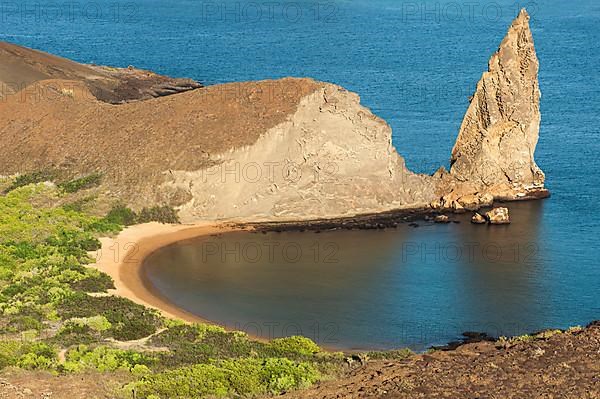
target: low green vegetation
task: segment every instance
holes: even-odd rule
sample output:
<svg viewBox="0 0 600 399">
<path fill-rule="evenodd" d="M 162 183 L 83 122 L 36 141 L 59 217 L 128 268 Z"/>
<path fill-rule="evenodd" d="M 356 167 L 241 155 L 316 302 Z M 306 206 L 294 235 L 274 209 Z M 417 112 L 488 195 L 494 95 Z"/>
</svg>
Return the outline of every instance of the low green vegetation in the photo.
<svg viewBox="0 0 600 399">
<path fill-rule="evenodd" d="M 252 340 L 244 333 L 226 331 L 222 328 L 200 324 L 191 325 L 165 319 L 156 312 L 126 299 L 109 295 L 107 291 L 115 286 L 110 277 L 89 266 L 93 259 L 88 252 L 100 249 L 99 236 L 117 234 L 124 225 L 150 220 L 173 222 L 177 215 L 167 207 L 152 208 L 136 213 L 124 207 L 116 207 L 105 217 L 91 216 L 82 212 L 79 206 L 52 206 L 39 204 L 64 203 L 66 193 L 87 187 L 91 180 L 73 181 L 63 187 L 41 184 L 29 184 L 47 180 L 47 176 L 31 176 L 11 183 L 6 195 L 0 196 L 0 368 L 15 367 L 30 370 L 45 370 L 57 374 L 95 371 L 109 373 L 128 373 L 130 382 L 119 393 L 124 398 L 153 398 L 250 397 L 306 387 L 321 379 L 336 375 L 346 364 L 343 354 L 324 352 L 311 340 L 301 337 L 276 339 L 268 343 Z"/>
<path fill-rule="evenodd" d="M 42 170 L 20 175 L 14 179 L 14 180 L 2 193 L 6 194 L 21 187 L 23 187 L 32 184 L 42 183 L 48 181 L 53 181 L 57 176 L 57 172 L 50 170 Z"/>
<path fill-rule="evenodd" d="M 192 398 L 208 396 L 220 398 L 237 396 L 250 397 L 268 393 L 275 394 L 290 390 L 308 387 L 320 379 L 321 375 L 314 366 L 307 362 L 296 362 L 283 358 L 243 358 L 214 361 L 206 364 L 200 364 L 148 375 L 128 386 L 137 396 L 145 398 L 155 397 L 166 398 Z"/>
<path fill-rule="evenodd" d="M 136 212 L 123 205 L 119 204 L 112 208 L 106 217 L 107 221 L 125 226 L 151 222 L 156 222 L 168 224 L 174 224 L 179 223 L 179 218 L 176 211 L 171 206 L 157 206 L 149 208 L 143 208 L 140 212 Z"/>
<path fill-rule="evenodd" d="M 62 192 L 72 193 L 98 186 L 101 182 L 102 176 L 100 173 L 95 173 L 69 180 L 63 180 L 64 171 L 47 169 L 48 170 L 43 170 L 22 174 L 15 178 L 12 183 L 5 189 L 3 193 L 6 194 L 21 187 L 24 187 L 28 185 L 46 182 L 55 182 Z"/>
<path fill-rule="evenodd" d="M 101 183 L 102 175 L 98 173 L 94 173 L 83 177 L 68 181 L 58 184 L 58 187 L 67 193 L 75 193 L 81 190 L 83 190 L 98 186 Z"/>
</svg>

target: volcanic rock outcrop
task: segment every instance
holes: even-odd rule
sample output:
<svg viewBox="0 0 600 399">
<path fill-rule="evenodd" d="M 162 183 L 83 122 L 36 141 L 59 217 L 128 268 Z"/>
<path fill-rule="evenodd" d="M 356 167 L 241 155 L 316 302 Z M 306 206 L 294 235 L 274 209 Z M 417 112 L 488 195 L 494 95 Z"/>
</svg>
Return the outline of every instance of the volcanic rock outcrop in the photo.
<svg viewBox="0 0 600 399">
<path fill-rule="evenodd" d="M 534 197 L 543 197 L 549 195 L 544 188 L 545 176 L 534 160 L 534 154 L 538 139 L 540 124 L 540 93 L 538 79 L 539 62 L 535 50 L 527 12 L 523 9 L 513 23 L 498 50 L 489 60 L 489 70 L 484 73 L 478 84 L 462 124 L 457 141 L 452 151 L 450 173 L 439 172 L 444 181 L 440 191 L 445 192 L 452 186 L 450 193 L 443 195 L 442 204 L 448 207 L 461 206 L 472 208 L 489 203 L 491 198 L 512 200 Z"/>
<path fill-rule="evenodd" d="M 38 65 L 25 71 L 56 70 L 51 79 L 36 75 L 29 76 L 40 90 L 40 96 L 23 96 L 23 91 L 8 94 L 0 103 L 0 174 L 8 175 L 57 168 L 73 177 L 102 173 L 102 184 L 95 193 L 114 201 L 121 201 L 135 208 L 167 204 L 176 208 L 183 222 L 213 219 L 264 221 L 286 221 L 345 217 L 398 210 L 431 209 L 475 210 L 498 199 L 516 199 L 545 196 L 544 176 L 533 160 L 540 122 L 537 74 L 538 66 L 526 12 L 522 11 L 514 22 L 478 86 L 466 116 L 453 152 L 450 173 L 443 168 L 432 176 L 411 173 L 392 145 L 390 126 L 361 105 L 359 96 L 338 86 L 309 79 L 287 79 L 210 86 L 172 95 L 113 105 L 97 94 L 98 87 L 90 85 L 85 71 L 97 68 L 68 62 L 62 67 L 49 55 L 52 68 Z M 4 71 L 16 71 L 7 64 L 19 63 L 18 56 L 0 59 L 0 82 Z M 75 92 L 68 87 L 84 82 L 83 90 Z M 32 51 L 18 48 L 13 54 Z"/>
</svg>

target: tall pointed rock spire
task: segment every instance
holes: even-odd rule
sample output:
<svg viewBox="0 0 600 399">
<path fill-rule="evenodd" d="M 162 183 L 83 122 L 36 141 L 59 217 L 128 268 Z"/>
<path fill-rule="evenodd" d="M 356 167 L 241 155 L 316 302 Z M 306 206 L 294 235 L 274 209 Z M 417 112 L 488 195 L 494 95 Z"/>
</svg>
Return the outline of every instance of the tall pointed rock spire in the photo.
<svg viewBox="0 0 600 399">
<path fill-rule="evenodd" d="M 485 72 L 479 82 L 463 121 L 451 158 L 451 173 L 457 180 L 474 184 L 486 191 L 499 192 L 508 197 L 517 197 L 525 195 L 531 191 L 543 189 L 545 176 L 535 162 L 534 153 L 538 140 L 540 121 L 540 93 L 538 81 L 538 71 L 539 65 L 529 24 L 529 16 L 524 8 L 513 22 L 499 48 L 489 61 L 489 70 Z"/>
</svg>

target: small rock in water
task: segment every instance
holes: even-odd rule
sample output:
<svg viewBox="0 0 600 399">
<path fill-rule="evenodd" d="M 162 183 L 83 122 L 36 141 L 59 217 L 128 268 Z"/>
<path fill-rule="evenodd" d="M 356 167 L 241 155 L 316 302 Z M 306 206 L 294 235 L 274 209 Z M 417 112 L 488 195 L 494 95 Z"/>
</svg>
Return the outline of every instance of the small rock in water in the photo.
<svg viewBox="0 0 600 399">
<path fill-rule="evenodd" d="M 450 223 L 450 220 L 448 216 L 446 215 L 439 215 L 435 217 L 435 223 Z"/>
<path fill-rule="evenodd" d="M 487 222 L 486 218 L 479 213 L 476 212 L 473 216 L 471 220 L 472 223 L 477 224 L 483 224 L 487 223 Z"/>
<path fill-rule="evenodd" d="M 509 212 L 508 208 L 502 207 L 498 208 L 495 208 L 485 214 L 490 224 L 509 224 L 510 222 Z"/>
</svg>

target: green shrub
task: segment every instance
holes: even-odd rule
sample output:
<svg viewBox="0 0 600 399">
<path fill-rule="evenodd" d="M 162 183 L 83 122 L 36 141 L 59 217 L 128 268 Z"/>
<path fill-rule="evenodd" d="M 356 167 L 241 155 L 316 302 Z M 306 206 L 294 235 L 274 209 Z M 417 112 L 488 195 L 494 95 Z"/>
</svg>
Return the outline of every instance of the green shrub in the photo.
<svg viewBox="0 0 600 399">
<path fill-rule="evenodd" d="M 179 218 L 176 211 L 171 207 L 166 205 L 147 208 L 143 208 L 138 214 L 124 205 L 120 204 L 113 207 L 109 212 L 104 219 L 108 223 L 117 224 L 126 226 L 151 222 L 157 222 L 167 224 L 175 224 L 179 223 Z"/>
<path fill-rule="evenodd" d="M 127 207 L 123 205 L 115 205 L 109 212 L 106 216 L 105 220 L 110 223 L 117 224 L 125 226 L 129 226 L 135 224 L 137 216 L 134 211 Z"/>
<path fill-rule="evenodd" d="M 67 193 L 74 193 L 82 190 L 91 188 L 97 186 L 101 183 L 102 175 L 98 173 L 93 173 L 93 174 L 65 182 L 59 184 L 58 187 Z"/>
<path fill-rule="evenodd" d="M 52 181 L 57 177 L 57 172 L 50 170 L 44 170 L 23 174 L 18 176 L 9 187 L 4 190 L 4 195 L 18 188 L 26 186 L 32 184 L 42 183 L 48 181 Z"/>
<path fill-rule="evenodd" d="M 103 316 L 91 316 L 93 317 L 81 318 L 74 318 L 67 321 L 67 324 L 71 323 L 77 326 L 82 327 L 87 326 L 92 330 L 98 332 L 109 330 L 112 326 L 110 322 Z"/>
<path fill-rule="evenodd" d="M 113 279 L 109 275 L 102 273 L 95 269 L 86 269 L 86 277 L 80 280 L 74 281 L 70 283 L 71 288 L 75 290 L 92 293 L 104 293 L 111 289 L 115 288 Z"/>
<path fill-rule="evenodd" d="M 138 367 L 136 371 L 137 373 L 148 370 L 147 366 L 151 365 L 155 362 L 154 358 L 135 351 L 115 349 L 103 346 L 98 347 L 91 349 L 85 345 L 79 345 L 79 346 L 67 352 L 66 359 L 64 366 L 65 370 L 72 372 L 78 372 L 86 370 L 93 369 L 103 372 L 108 372 L 118 370 L 124 370 L 131 371 L 137 366 L 146 366 L 145 370 Z"/>
<path fill-rule="evenodd" d="M 248 396 L 272 393 L 307 386 L 342 361 L 321 352 L 312 341 L 299 337 L 276 340 L 272 343 L 263 343 L 250 340 L 246 334 L 204 324 L 186 325 L 179 322 L 167 322 L 155 311 L 136 304 L 124 298 L 109 296 L 90 296 L 85 292 L 104 292 L 114 286 L 110 277 L 84 265 L 93 261 L 86 252 L 100 247 L 96 235 L 120 230 L 124 224 L 158 221 L 169 223 L 178 222 L 175 211 L 168 207 L 156 207 L 142 210 L 139 215 L 123 207 L 114 209 L 103 219 L 80 213 L 80 205 L 49 208 L 33 204 L 52 203 L 52 199 L 61 199 L 56 190 L 45 185 L 27 185 L 13 190 L 0 198 L 0 333 L 21 333 L 22 342 L 0 342 L 0 367 L 17 366 L 29 369 L 45 369 L 53 371 L 78 371 L 91 369 L 104 371 L 129 370 L 133 377 L 141 379 L 132 386 L 145 398 L 196 397 L 200 395 L 233 396 Z M 165 325 L 168 329 L 151 338 L 150 344 L 168 349 L 147 354 L 104 347 L 93 347 L 110 337 L 120 340 L 135 340 L 149 336 Z M 57 354 L 58 347 L 68 349 L 66 363 L 60 364 Z M 73 186 L 86 187 L 81 181 Z M 66 192 L 72 186 L 62 185 Z"/>
<path fill-rule="evenodd" d="M 53 347 L 43 343 L 35 343 L 25 347 L 27 351 L 17 360 L 16 365 L 21 368 L 32 370 L 51 370 L 56 368 L 58 364 L 58 359 L 56 351 Z"/>
<path fill-rule="evenodd" d="M 275 339 L 270 342 L 270 346 L 276 351 L 282 354 L 297 354 L 301 355 L 310 356 L 321 351 L 318 345 L 308 338 L 300 336 L 293 336 L 291 337 L 281 338 Z"/>
<path fill-rule="evenodd" d="M 75 318 L 89 317 L 101 315 L 105 317 L 113 326 L 106 332 L 115 339 L 127 341 L 139 339 L 150 335 L 154 333 L 161 322 L 159 317 L 156 311 L 144 307 L 124 298 L 111 296 L 101 297 L 92 297 L 83 293 L 74 293 L 68 297 L 59 304 L 57 309 L 60 316 L 64 320 Z"/>
<path fill-rule="evenodd" d="M 14 341 L 0 340 L 0 370 L 6 367 L 11 366 L 16 366 L 18 359 L 21 355 L 22 347 L 23 346 L 20 342 Z"/>
<path fill-rule="evenodd" d="M 47 343 L 59 345 L 62 347 L 67 348 L 75 345 L 86 344 L 91 344 L 97 342 L 102 339 L 102 334 L 93 330 L 87 325 L 79 325 L 71 323 L 66 323 L 58 332 L 56 335 L 46 340 Z"/>
<path fill-rule="evenodd" d="M 171 350 L 159 354 L 161 360 L 160 365 L 164 367 L 179 367 L 185 365 L 208 362 L 210 358 L 217 355 L 217 349 L 209 343 L 203 343 L 202 340 L 206 332 L 203 325 L 177 325 L 171 327 L 157 335 L 151 338 L 150 343 L 155 346 L 160 347 L 166 347 Z"/>
<path fill-rule="evenodd" d="M 10 318 L 7 330 L 11 332 L 20 332 L 30 330 L 34 330 L 38 331 L 42 329 L 42 324 L 39 319 L 28 315 L 19 315 Z"/>
<path fill-rule="evenodd" d="M 246 397 L 269 393 L 278 394 L 288 390 L 308 387 L 320 379 L 321 375 L 314 367 L 307 363 L 298 363 L 282 358 L 270 358 L 266 359 L 244 358 L 196 365 L 147 376 L 127 387 L 129 391 L 134 390 L 136 398 L 148 398 L 155 395 L 161 398 L 175 398 L 224 397 L 239 396 Z"/>
<path fill-rule="evenodd" d="M 175 224 L 179 223 L 179 218 L 176 211 L 170 206 L 165 205 L 163 206 L 157 206 L 150 208 L 143 208 L 137 216 L 136 221 L 137 223 L 141 223 L 156 222 L 167 224 Z"/>
</svg>

